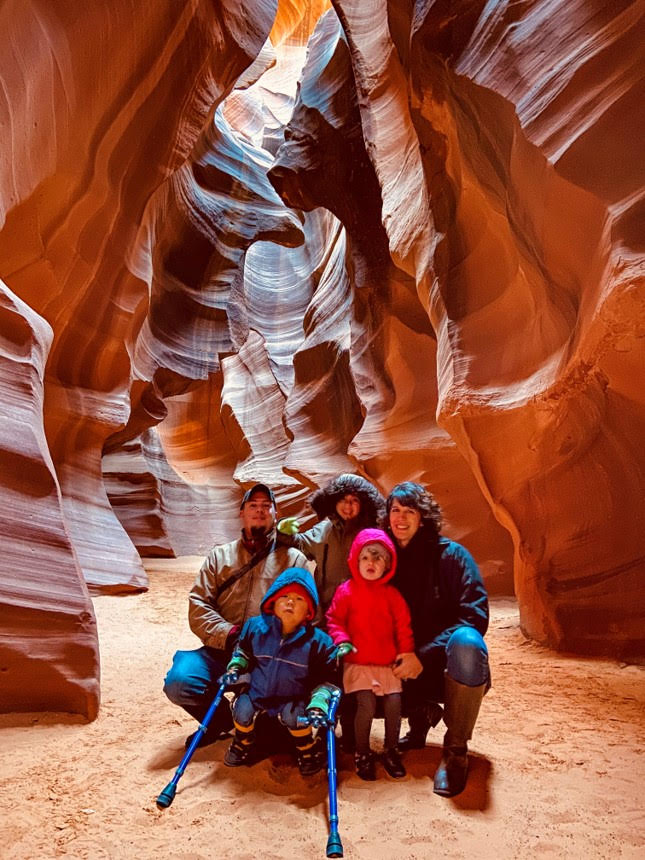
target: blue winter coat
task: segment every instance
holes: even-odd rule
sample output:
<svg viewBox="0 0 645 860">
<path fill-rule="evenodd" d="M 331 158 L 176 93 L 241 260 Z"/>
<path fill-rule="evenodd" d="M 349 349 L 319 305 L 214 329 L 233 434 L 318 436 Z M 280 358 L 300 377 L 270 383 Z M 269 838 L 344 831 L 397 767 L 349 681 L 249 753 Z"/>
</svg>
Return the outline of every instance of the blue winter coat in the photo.
<svg viewBox="0 0 645 860">
<path fill-rule="evenodd" d="M 234 655 L 244 655 L 248 660 L 248 671 L 250 675 L 250 686 L 248 693 L 255 707 L 273 714 L 281 710 L 287 702 L 308 701 L 312 691 L 322 683 L 335 683 L 337 671 L 336 647 L 328 634 L 307 622 L 283 638 L 281 622 L 275 615 L 267 613 L 265 609 L 273 596 L 286 585 L 297 583 L 306 588 L 312 599 L 315 610 L 318 605 L 318 597 L 313 575 L 301 568 L 289 568 L 278 577 L 268 590 L 261 604 L 262 614 L 248 619 L 241 631 Z"/>
</svg>

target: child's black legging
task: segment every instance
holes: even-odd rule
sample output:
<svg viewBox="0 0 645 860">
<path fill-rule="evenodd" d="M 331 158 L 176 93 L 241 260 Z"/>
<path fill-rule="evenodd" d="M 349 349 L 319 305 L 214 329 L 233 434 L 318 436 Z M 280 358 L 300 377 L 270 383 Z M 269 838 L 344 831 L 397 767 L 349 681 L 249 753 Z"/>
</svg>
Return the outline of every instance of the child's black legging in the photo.
<svg viewBox="0 0 645 860">
<path fill-rule="evenodd" d="M 361 690 L 354 694 L 356 699 L 355 730 L 356 751 L 360 754 L 368 753 L 370 749 L 370 735 L 372 722 L 375 714 L 377 699 L 376 695 L 370 690 Z M 389 750 L 395 748 L 398 744 L 401 719 L 401 693 L 393 693 L 382 696 L 385 721 L 385 748 Z"/>
</svg>

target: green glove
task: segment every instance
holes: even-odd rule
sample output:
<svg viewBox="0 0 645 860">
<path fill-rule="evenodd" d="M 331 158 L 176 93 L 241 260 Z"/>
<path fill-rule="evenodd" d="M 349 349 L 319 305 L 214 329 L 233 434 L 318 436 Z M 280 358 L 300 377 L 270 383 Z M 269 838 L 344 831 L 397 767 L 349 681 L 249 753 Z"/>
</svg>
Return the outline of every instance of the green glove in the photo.
<svg viewBox="0 0 645 860">
<path fill-rule="evenodd" d="M 327 686 L 321 685 L 315 689 L 312 693 L 311 699 L 306 708 L 307 713 L 311 710 L 320 711 L 324 714 L 327 714 L 329 709 L 329 702 L 331 698 L 331 691 Z"/>
<path fill-rule="evenodd" d="M 242 673 L 248 668 L 248 660 L 245 655 L 238 653 L 233 656 L 226 668 L 226 673 Z"/>
<path fill-rule="evenodd" d="M 342 643 L 337 646 L 336 657 L 342 658 L 351 653 L 357 651 L 356 647 L 352 643 L 348 641 Z"/>
<path fill-rule="evenodd" d="M 280 520 L 277 527 L 278 531 L 286 535 L 294 535 L 299 533 L 299 523 L 296 517 L 288 517 Z"/>
</svg>

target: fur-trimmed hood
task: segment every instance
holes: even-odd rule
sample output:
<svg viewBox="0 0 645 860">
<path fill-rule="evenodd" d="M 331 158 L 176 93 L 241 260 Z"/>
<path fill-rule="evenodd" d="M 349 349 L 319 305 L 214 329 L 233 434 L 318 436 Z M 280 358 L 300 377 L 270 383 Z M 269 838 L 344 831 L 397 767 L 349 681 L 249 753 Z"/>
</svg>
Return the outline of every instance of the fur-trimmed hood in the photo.
<svg viewBox="0 0 645 860">
<path fill-rule="evenodd" d="M 348 473 L 340 475 L 333 479 L 324 487 L 314 492 L 308 500 L 309 504 L 320 520 L 334 517 L 336 513 L 336 505 L 345 495 L 350 494 L 356 495 L 360 501 L 360 512 L 357 519 L 363 527 L 375 526 L 380 522 L 385 513 L 385 500 L 376 488 L 367 480 L 361 476 Z"/>
</svg>

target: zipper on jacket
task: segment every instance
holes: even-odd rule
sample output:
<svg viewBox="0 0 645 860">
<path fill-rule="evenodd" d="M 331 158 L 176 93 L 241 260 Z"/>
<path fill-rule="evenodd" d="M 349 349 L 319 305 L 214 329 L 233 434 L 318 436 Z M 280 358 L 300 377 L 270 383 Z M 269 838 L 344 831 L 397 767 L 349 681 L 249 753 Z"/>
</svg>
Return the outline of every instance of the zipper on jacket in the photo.
<svg viewBox="0 0 645 860">
<path fill-rule="evenodd" d="M 281 633 L 279 640 L 278 648 L 271 658 L 270 671 L 268 674 L 269 680 L 268 688 L 275 690 L 277 686 L 276 682 L 278 675 L 279 661 L 285 640 Z"/>
</svg>

